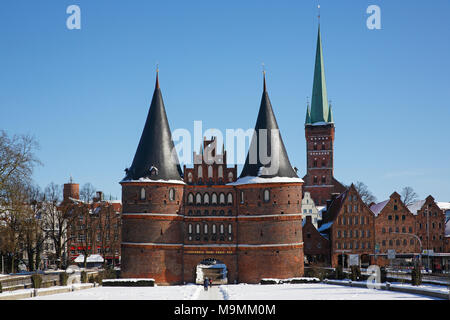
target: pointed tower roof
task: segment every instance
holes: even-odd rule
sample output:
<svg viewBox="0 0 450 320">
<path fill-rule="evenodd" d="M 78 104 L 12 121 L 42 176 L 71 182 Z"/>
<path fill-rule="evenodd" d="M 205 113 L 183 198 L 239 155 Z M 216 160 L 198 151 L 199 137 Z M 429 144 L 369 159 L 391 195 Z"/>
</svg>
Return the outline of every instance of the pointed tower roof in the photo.
<svg viewBox="0 0 450 320">
<path fill-rule="evenodd" d="M 159 84 L 158 72 L 157 70 L 155 88 L 148 114 L 137 150 L 132 164 L 130 168 L 126 170 L 126 176 L 123 181 L 132 180 L 138 180 L 142 178 L 146 180 L 176 180 L 182 182 L 181 175 L 181 168 L 178 161 L 178 157 L 175 151 L 174 144 L 172 140 L 171 133 Z"/>
<path fill-rule="evenodd" d="M 311 115 L 310 106 L 308 102 L 307 106 L 306 117 L 305 124 L 311 124 Z"/>
<path fill-rule="evenodd" d="M 310 116 L 311 118 L 311 124 L 326 122 L 329 122 L 329 111 L 330 113 L 328 102 L 326 84 L 323 55 L 321 37 L 320 26 L 319 24 L 318 32 L 316 54 L 314 74 L 313 89 L 312 95 Z"/>
<path fill-rule="evenodd" d="M 283 142 L 266 88 L 265 72 L 264 74 L 263 91 L 258 115 L 255 127 L 255 131 L 245 163 L 239 179 L 235 184 L 262 182 L 267 179 L 276 178 L 286 178 L 275 182 L 303 182 L 303 180 L 299 179 L 290 162 Z M 260 151 L 260 147 L 265 145 L 268 147 L 264 148 Z M 242 179 L 247 177 L 256 179 Z M 264 159 L 265 154 L 267 159 Z"/>
</svg>

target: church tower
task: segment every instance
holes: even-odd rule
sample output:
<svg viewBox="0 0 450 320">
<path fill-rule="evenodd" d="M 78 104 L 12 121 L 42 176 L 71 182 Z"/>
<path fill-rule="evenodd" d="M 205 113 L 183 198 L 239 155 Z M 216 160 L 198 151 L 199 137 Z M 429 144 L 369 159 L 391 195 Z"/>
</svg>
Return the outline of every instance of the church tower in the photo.
<svg viewBox="0 0 450 320">
<path fill-rule="evenodd" d="M 305 125 L 305 131 L 307 154 L 307 171 L 306 175 L 303 179 L 305 182 L 304 191 L 309 192 L 316 205 L 326 205 L 326 201 L 332 198 L 332 193 L 342 193 L 346 188 L 338 181 L 334 177 L 334 162 L 333 158 L 334 152 L 335 125 L 331 106 L 328 101 L 326 84 L 320 26 L 319 24 L 317 43 L 312 96 L 311 104 L 307 106 Z"/>
</svg>

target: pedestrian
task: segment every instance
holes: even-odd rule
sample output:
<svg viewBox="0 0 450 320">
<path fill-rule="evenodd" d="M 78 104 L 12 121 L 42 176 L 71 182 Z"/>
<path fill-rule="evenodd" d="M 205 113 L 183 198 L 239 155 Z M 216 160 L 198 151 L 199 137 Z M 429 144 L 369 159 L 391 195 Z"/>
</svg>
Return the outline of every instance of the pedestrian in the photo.
<svg viewBox="0 0 450 320">
<path fill-rule="evenodd" d="M 208 290 L 208 282 L 209 284 L 208 278 L 205 278 L 204 281 L 204 290 Z"/>
<path fill-rule="evenodd" d="M 212 279 L 209 279 L 209 285 L 211 288 L 212 284 Z"/>
</svg>

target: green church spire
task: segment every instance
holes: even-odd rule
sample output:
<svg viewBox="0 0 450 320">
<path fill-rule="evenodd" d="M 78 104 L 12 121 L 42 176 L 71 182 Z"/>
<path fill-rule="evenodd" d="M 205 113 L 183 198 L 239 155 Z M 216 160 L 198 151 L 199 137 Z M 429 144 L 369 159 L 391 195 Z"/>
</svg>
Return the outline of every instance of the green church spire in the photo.
<svg viewBox="0 0 450 320">
<path fill-rule="evenodd" d="M 333 122 L 333 117 L 330 109 L 328 104 L 325 74 L 323 56 L 321 37 L 320 29 L 320 25 L 319 25 L 317 41 L 316 58 L 315 63 L 314 76 L 312 98 L 311 102 L 310 119 L 310 123 L 313 124 L 320 122 Z"/>
</svg>

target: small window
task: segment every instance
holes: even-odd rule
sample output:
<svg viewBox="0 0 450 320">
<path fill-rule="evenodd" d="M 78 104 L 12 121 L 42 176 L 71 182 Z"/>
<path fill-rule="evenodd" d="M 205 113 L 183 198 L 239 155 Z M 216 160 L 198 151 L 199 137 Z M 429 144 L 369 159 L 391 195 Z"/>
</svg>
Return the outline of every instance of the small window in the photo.
<svg viewBox="0 0 450 320">
<path fill-rule="evenodd" d="M 233 198 L 232 193 L 228 193 L 227 198 L 227 203 L 229 204 L 233 204 Z"/>
<path fill-rule="evenodd" d="M 208 234 L 208 224 L 204 224 L 204 234 Z"/>
<path fill-rule="evenodd" d="M 223 167 L 220 165 L 218 168 L 218 176 L 219 178 L 223 178 Z"/>
<path fill-rule="evenodd" d="M 224 234 L 224 226 L 222 223 L 220 226 L 220 234 Z"/>
<path fill-rule="evenodd" d="M 191 234 L 192 234 L 193 231 L 192 224 L 189 224 L 188 227 L 188 233 Z"/>
<path fill-rule="evenodd" d="M 215 193 L 213 193 L 211 199 L 212 204 L 217 204 L 217 194 Z"/>
<path fill-rule="evenodd" d="M 245 202 L 244 191 L 241 191 L 240 195 L 241 195 L 240 203 L 244 203 Z"/>
<path fill-rule="evenodd" d="M 140 198 L 141 200 L 145 200 L 146 198 L 146 193 L 145 188 L 141 188 L 140 194 Z"/>
<path fill-rule="evenodd" d="M 197 193 L 196 196 L 196 204 L 199 205 L 202 203 L 202 198 L 200 193 Z"/>
<path fill-rule="evenodd" d="M 192 193 L 189 193 L 188 196 L 188 204 L 193 204 L 194 202 L 194 197 Z"/>
<path fill-rule="evenodd" d="M 225 204 L 225 195 L 224 193 L 220 193 L 219 198 L 220 205 L 221 204 Z"/>
<path fill-rule="evenodd" d="M 228 233 L 231 234 L 232 232 L 232 226 L 230 223 L 228 226 Z"/>
<path fill-rule="evenodd" d="M 232 172 L 229 172 L 228 177 L 229 182 L 233 182 L 233 179 L 234 177 Z"/>
<path fill-rule="evenodd" d="M 200 224 L 196 224 L 196 233 L 199 234 L 200 234 Z"/>
<path fill-rule="evenodd" d="M 193 181 L 193 176 L 191 172 L 189 172 L 188 175 L 188 183 L 192 183 Z"/>
<path fill-rule="evenodd" d="M 270 191 L 267 189 L 265 189 L 263 193 L 263 198 L 265 202 L 269 202 L 270 200 Z"/>
<path fill-rule="evenodd" d="M 203 172 L 201 164 L 198 168 L 198 175 L 197 173 L 198 178 L 202 178 L 202 174 Z"/>
<path fill-rule="evenodd" d="M 212 166 L 208 166 L 208 178 L 213 178 L 213 170 Z"/>
<path fill-rule="evenodd" d="M 207 193 L 205 193 L 203 197 L 203 202 L 205 205 L 209 205 L 209 194 Z"/>
<path fill-rule="evenodd" d="M 170 201 L 174 201 L 175 199 L 175 191 L 172 187 L 169 191 L 169 199 Z"/>
</svg>

